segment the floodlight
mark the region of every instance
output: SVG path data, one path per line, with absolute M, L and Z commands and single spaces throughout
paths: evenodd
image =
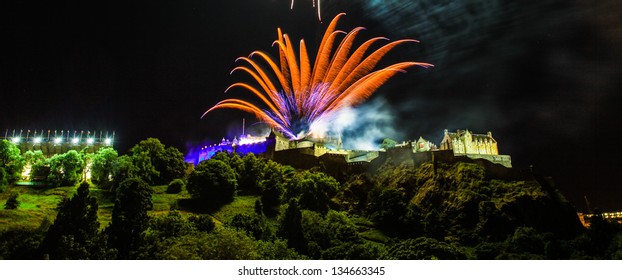
M 37 144 L 41 143 L 42 139 L 41 137 L 38 137 L 34 139 L 34 143 Z
M 87 140 L 87 144 L 93 144 L 94 143 L 94 139 L 92 138 L 88 138 Z
M 72 140 L 72 144 L 78 144 L 79 142 L 79 138 L 73 138 Z
M 21 140 L 21 138 L 19 137 L 13 137 L 12 140 L 13 143 L 19 143 Z
M 62 138 L 58 137 L 54 139 L 54 143 L 56 144 L 60 144 L 62 142 Z
M 112 141 L 112 139 L 108 138 L 106 139 L 105 140 L 105 145 L 111 145 Z

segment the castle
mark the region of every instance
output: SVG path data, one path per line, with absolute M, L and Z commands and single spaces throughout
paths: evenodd
M 492 132 L 487 132 L 487 134 L 475 134 L 467 130 L 457 130 L 457 132 L 450 132 L 445 128 L 443 138 L 440 145 L 440 150 L 452 150 L 455 156 L 466 156 L 473 159 L 482 158 L 494 163 L 500 164 L 511 169 L 511 159 L 509 155 L 499 155 L 497 141 L 492 136 Z
M 273 131 L 263 140 L 241 145 L 242 141 L 235 139 L 231 141 L 224 139 L 221 143 L 209 146 L 204 146 L 187 157 L 187 161 L 196 164 L 211 157 L 219 151 L 234 152 L 240 154 L 254 153 L 273 160 L 280 163 L 298 168 L 310 168 L 321 166 L 334 172 L 362 172 L 377 168 L 389 160 L 395 163 L 404 163 L 416 166 L 429 161 L 442 161 L 446 162 L 461 161 L 469 161 L 479 163 L 488 168 L 498 169 L 501 174 L 512 168 L 510 155 L 499 155 L 497 141 L 492 137 L 492 133 L 482 134 L 475 134 L 467 130 L 460 130 L 451 133 L 446 129 L 439 148 L 433 143 L 421 137 L 416 141 L 406 141 L 398 144 L 393 141 L 384 141 L 382 149 L 369 151 L 365 150 L 347 150 L 341 148 L 341 137 L 317 139 L 290 140 L 281 133 Z

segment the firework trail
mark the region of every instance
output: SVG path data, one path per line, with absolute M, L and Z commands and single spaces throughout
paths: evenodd
M 319 21 L 321 22 L 321 13 L 320 0 L 312 0 L 312 4 L 314 8 L 317 7 L 317 13 Z M 290 9 L 293 9 L 294 4 L 294 0 L 291 1 Z
M 258 118 L 291 139 L 301 139 L 310 135 L 323 135 L 321 131 L 313 131 L 314 124 L 327 122 L 341 110 L 361 104 L 392 76 L 412 66 L 430 67 L 432 64 L 417 62 L 400 62 L 375 71 L 373 70 L 382 57 L 398 45 L 408 42 L 419 42 L 411 39 L 405 39 L 388 43 L 367 55 L 364 55 L 374 43 L 389 39 L 376 37 L 366 41 L 357 48 L 353 48 L 355 37 L 365 28 L 357 27 L 348 33 L 336 29 L 337 22 L 343 13 L 336 16 L 328 26 L 320 44 L 313 67 L 309 58 L 304 40 L 300 41 L 299 55 L 298 58 L 289 36 L 277 28 L 278 39 L 272 44 L 279 49 L 279 63 L 275 62 L 268 54 L 262 51 L 254 51 L 247 57 L 241 57 L 236 60 L 245 62 L 249 66 L 238 66 L 231 71 L 246 71 L 258 84 L 254 86 L 243 82 L 234 83 L 225 92 L 232 88 L 239 87 L 248 90 L 261 101 L 261 107 L 249 101 L 241 99 L 226 99 L 219 102 L 204 113 L 202 117 L 215 109 L 228 108 L 237 109 L 252 113 Z M 267 65 L 268 69 L 262 68 L 262 64 Z M 338 47 L 332 51 L 338 41 Z M 342 39 L 337 39 L 345 34 Z

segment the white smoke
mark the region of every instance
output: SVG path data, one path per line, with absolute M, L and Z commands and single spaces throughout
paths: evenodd
M 376 98 L 358 107 L 354 108 L 351 107 L 345 108 L 326 116 L 315 122 L 311 125 L 310 130 L 313 131 L 313 137 L 323 138 L 327 136 L 332 137 L 341 135 L 343 148 L 355 150 L 377 150 L 384 138 L 398 139 L 402 139 L 402 133 L 395 129 L 395 116 L 392 109 L 385 99 L 380 98 Z

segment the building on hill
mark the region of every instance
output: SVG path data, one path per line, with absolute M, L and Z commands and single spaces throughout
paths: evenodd
M 499 155 L 497 142 L 493 137 L 491 132 L 487 132 L 487 134 L 477 134 L 473 133 L 468 130 L 457 130 L 457 132 L 449 132 L 446 128 L 444 131 L 444 137 L 440 144 L 440 150 L 452 150 L 455 157 L 456 156 L 466 156 L 473 159 L 477 159 L 480 158 L 488 160 L 494 163 L 500 164 L 511 169 L 511 157 L 508 155 Z
M 317 166 L 323 166 L 338 170 L 365 170 L 367 166 L 380 166 L 384 160 L 391 159 L 394 163 L 402 162 L 417 165 L 421 163 L 436 160 L 452 161 L 457 160 L 483 160 L 493 165 L 498 164 L 506 168 L 511 168 L 511 160 L 509 155 L 499 155 L 497 143 L 490 132 L 486 134 L 474 134 L 467 130 L 460 130 L 455 133 L 450 133 L 445 129 L 445 135 L 439 147 L 435 144 L 421 137 L 416 141 L 407 141 L 399 144 L 393 143 L 379 150 L 348 150 L 341 148 L 342 143 L 340 137 L 318 139 L 307 138 L 293 141 L 277 131 L 272 131 L 268 136 L 248 144 L 242 144 L 245 137 L 231 141 L 225 139 L 219 144 L 203 146 L 196 150 L 198 154 L 187 157 L 187 161 L 197 164 L 201 161 L 208 159 L 218 152 L 233 152 L 243 155 L 251 152 L 276 161 L 282 164 L 290 165 L 299 168 L 311 168 Z

